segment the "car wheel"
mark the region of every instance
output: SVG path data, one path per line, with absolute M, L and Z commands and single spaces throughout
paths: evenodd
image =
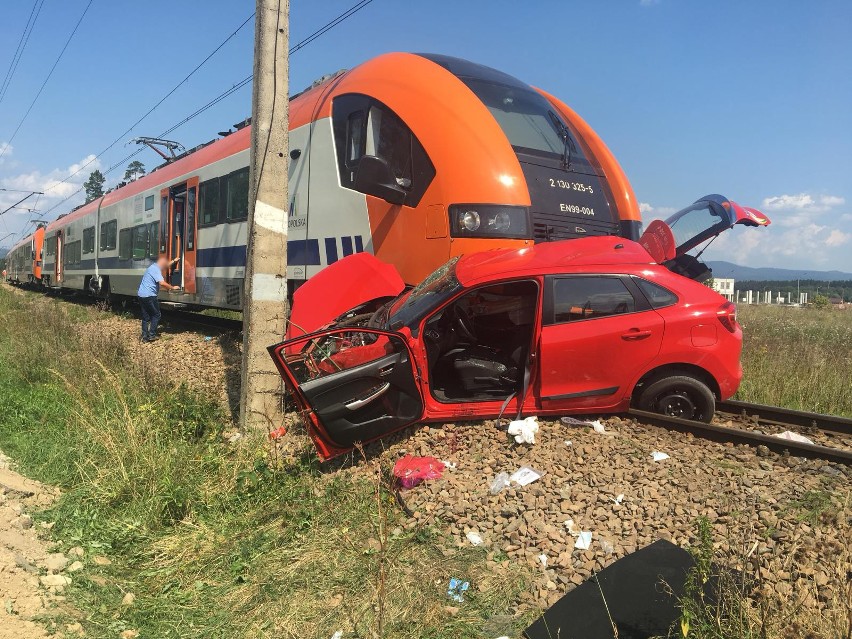
M 640 394 L 637 405 L 642 410 L 659 413 L 665 415 L 710 423 L 715 411 L 715 398 L 712 392 L 704 383 L 693 377 L 678 375 L 661 378 L 651 383 Z

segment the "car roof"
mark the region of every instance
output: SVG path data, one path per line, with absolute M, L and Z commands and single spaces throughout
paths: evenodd
M 456 277 L 464 287 L 473 282 L 498 278 L 502 276 L 556 273 L 581 266 L 645 265 L 655 263 L 649 253 L 637 242 L 614 236 L 597 236 L 587 238 L 573 239 L 542 243 L 518 249 L 498 249 L 466 255 L 460 258 L 456 266 Z

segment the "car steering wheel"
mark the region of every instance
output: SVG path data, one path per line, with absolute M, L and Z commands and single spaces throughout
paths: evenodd
M 464 338 L 472 344 L 477 344 L 477 339 L 472 328 L 472 323 L 466 311 L 461 308 L 459 304 L 454 304 L 453 309 L 454 323 L 460 334 Z

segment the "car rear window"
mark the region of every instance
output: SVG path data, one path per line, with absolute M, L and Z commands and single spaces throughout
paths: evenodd
M 672 305 L 676 303 L 678 299 L 674 293 L 659 285 L 637 277 L 634 280 L 648 300 L 653 309 L 660 308 Z
M 554 283 L 554 321 L 557 323 L 600 318 L 620 314 L 636 312 L 636 304 L 633 296 L 621 279 L 614 277 L 566 277 L 556 279 Z

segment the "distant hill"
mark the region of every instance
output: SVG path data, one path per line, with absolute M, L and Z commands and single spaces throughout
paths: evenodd
M 711 268 L 715 277 L 722 278 L 734 278 L 735 280 L 784 281 L 803 279 L 824 281 L 843 280 L 852 280 L 852 273 L 837 271 L 838 270 L 824 271 L 797 269 L 788 269 L 769 267 L 752 267 L 742 266 L 725 261 L 706 261 L 707 265 Z

